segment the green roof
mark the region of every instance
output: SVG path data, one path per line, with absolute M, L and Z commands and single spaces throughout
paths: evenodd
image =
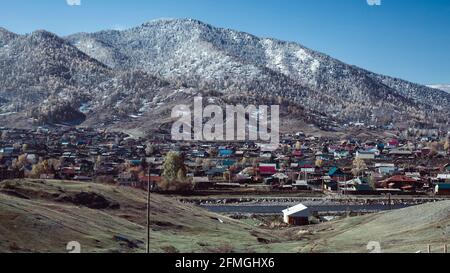
M 362 184 L 360 185 L 356 185 L 356 189 L 359 191 L 371 191 L 373 190 L 371 186 L 366 184 Z
M 439 184 L 437 185 L 440 191 L 441 190 L 450 190 L 450 183 L 446 183 L 444 184 Z
M 336 167 L 333 167 L 333 168 L 329 170 L 328 175 L 329 176 L 342 176 L 345 174 L 341 171 L 342 170 Z

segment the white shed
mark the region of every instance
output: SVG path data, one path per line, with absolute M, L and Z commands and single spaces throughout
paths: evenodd
M 282 211 L 283 213 L 283 218 L 285 223 L 293 225 L 305 225 L 309 224 L 309 222 L 310 210 L 306 206 L 302 204 L 298 204 L 298 205 L 288 208 Z

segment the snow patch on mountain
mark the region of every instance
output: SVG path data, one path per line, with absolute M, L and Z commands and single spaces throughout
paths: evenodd
M 437 85 L 428 85 L 428 87 L 435 89 L 437 89 L 445 91 L 449 93 L 450 93 L 450 84 L 439 84 Z

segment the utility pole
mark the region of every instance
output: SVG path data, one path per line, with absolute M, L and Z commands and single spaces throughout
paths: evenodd
M 150 166 L 148 166 L 148 170 L 147 185 L 147 240 L 146 253 L 149 254 L 150 252 Z
M 388 198 L 389 210 L 392 210 L 391 193 L 388 193 Z

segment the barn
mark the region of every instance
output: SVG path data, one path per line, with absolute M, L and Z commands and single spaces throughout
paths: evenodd
M 302 204 L 298 204 L 298 205 L 288 208 L 282 211 L 283 213 L 284 222 L 287 224 L 291 225 L 300 226 L 309 225 L 309 218 L 311 215 L 310 209 Z

